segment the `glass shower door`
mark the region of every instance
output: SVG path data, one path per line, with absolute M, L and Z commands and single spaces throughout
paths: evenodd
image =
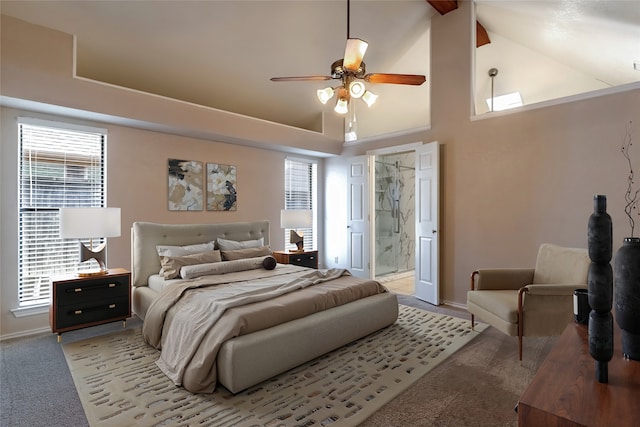
M 398 226 L 398 202 L 396 168 L 394 164 L 377 161 L 375 167 L 375 179 L 376 183 L 375 194 L 375 219 L 376 245 L 375 268 L 376 276 L 380 276 L 397 272 L 398 266 L 399 235 L 397 230 Z

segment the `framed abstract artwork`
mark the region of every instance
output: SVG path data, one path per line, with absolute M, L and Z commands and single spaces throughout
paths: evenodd
M 183 160 L 177 159 L 168 159 L 168 206 L 170 211 L 198 211 L 203 210 L 203 180 L 202 182 L 203 163 L 198 161 Z
M 207 163 L 206 167 L 207 179 L 207 210 L 214 211 L 236 211 L 237 207 L 237 184 L 236 167 L 232 165 L 228 165 L 213 163 Z

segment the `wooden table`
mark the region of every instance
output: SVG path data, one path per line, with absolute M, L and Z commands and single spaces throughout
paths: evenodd
M 625 360 L 622 354 L 620 331 L 614 320 L 614 355 L 608 366 L 608 384 L 598 383 L 595 377 L 595 360 L 590 356 L 588 348 L 588 328 L 584 325 L 573 323 L 569 324 L 545 360 L 521 398 L 518 405 L 519 426 L 569 427 L 580 426 L 600 426 L 607 427 L 640 426 L 640 361 Z

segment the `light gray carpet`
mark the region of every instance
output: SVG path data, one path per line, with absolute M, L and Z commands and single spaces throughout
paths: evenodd
M 518 400 L 553 346 L 558 337 L 525 337 L 523 343 L 523 362 L 519 363 L 517 337 L 510 337 L 493 328 L 488 328 L 479 337 L 468 344 L 362 423 L 359 427 L 389 427 L 393 426 L 434 427 L 518 427 L 517 413 L 513 410 Z M 435 307 L 411 297 L 400 296 L 399 301 L 419 308 L 436 310 L 463 317 L 470 323 L 469 316 L 466 310 L 443 306 Z
M 139 330 L 126 331 L 62 345 L 90 425 L 94 427 L 111 426 L 146 426 L 167 425 L 184 427 L 193 425 L 250 427 L 254 426 L 293 425 L 318 426 L 330 424 L 336 427 L 357 425 L 467 343 L 478 337 L 486 325 L 481 325 L 473 332 L 462 319 L 401 305 L 398 320 L 390 326 L 292 370 L 234 395 L 219 386 L 213 394 L 195 395 L 175 386 L 155 365 L 159 352 L 144 343 Z
M 376 412 L 361 425 L 367 427 L 455 426 L 464 427 L 517 426 L 517 416 L 512 409 L 555 341 L 555 338 L 524 338 L 524 361 L 522 367 L 517 361 L 517 338 L 507 336 L 490 327 L 477 338 L 450 357 L 396 398 Z M 61 348 L 54 334 L 44 333 L 39 335 L 0 342 L 0 425 L 8 427 L 32 427 L 37 426 L 60 427 L 84 427 L 88 424 Z M 123 330 L 119 322 L 66 333 L 62 336 L 65 343 Z M 433 306 L 409 296 L 398 295 L 402 304 L 469 319 L 466 310 L 445 306 Z M 127 321 L 127 329 L 139 327 L 142 323 L 135 318 Z M 488 360 L 488 369 L 478 364 Z

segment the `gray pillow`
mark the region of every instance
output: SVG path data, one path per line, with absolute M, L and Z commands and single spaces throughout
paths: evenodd
M 181 267 L 189 265 L 194 265 L 212 263 L 216 263 L 222 261 L 220 251 L 216 250 L 212 251 L 182 256 L 171 257 L 171 256 L 160 256 L 161 269 L 159 274 L 163 276 L 165 280 L 172 279 L 179 276 Z
M 259 257 L 262 256 L 272 255 L 272 252 L 268 246 L 262 246 L 258 247 L 247 248 L 234 250 L 221 250 L 222 259 L 226 261 Z

